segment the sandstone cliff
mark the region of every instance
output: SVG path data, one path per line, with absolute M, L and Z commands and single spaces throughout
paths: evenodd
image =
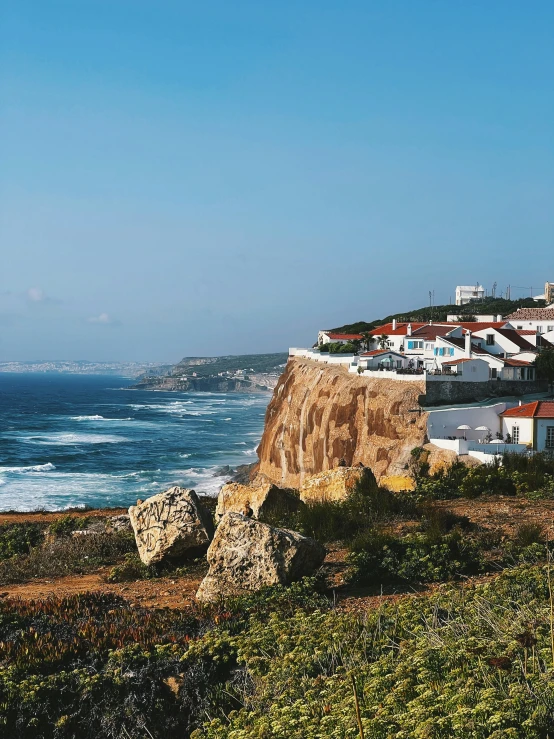
M 290 360 L 275 390 L 267 410 L 264 432 L 258 451 L 260 462 L 258 472 L 282 487 L 300 488 L 305 477 L 336 467 L 342 458 L 350 467 L 361 463 L 371 468 L 378 479 L 388 476 L 406 476 L 411 450 L 425 443 L 427 414 L 419 411 L 418 396 L 424 392 L 424 382 L 403 382 L 384 379 L 371 379 L 348 373 L 345 368 L 297 358 Z

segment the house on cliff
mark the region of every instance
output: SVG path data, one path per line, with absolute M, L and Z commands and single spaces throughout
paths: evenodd
M 346 333 L 334 332 L 326 330 L 322 330 L 318 332 L 318 340 L 317 342 L 318 346 L 325 344 L 332 343 L 348 344 L 354 341 L 361 341 L 363 337 L 359 334 L 352 333 L 350 334 Z
M 500 414 L 502 421 L 502 432 L 504 436 L 509 436 L 514 444 L 526 444 L 538 451 L 554 451 L 554 401 L 539 400 L 507 409 Z

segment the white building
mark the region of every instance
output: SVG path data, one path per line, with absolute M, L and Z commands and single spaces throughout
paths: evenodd
M 547 334 L 554 331 L 554 306 L 547 308 L 521 308 L 508 316 L 507 319 L 516 330 L 530 330 L 540 334 Z
M 330 343 L 337 343 L 344 344 L 351 343 L 354 341 L 358 341 L 362 340 L 362 334 L 350 334 L 334 332 L 326 330 L 322 330 L 318 332 L 318 345 Z
M 513 443 L 525 444 L 538 451 L 554 451 L 554 401 L 539 400 L 506 410 L 500 414 L 502 422 L 502 432 L 504 437 L 509 436 Z
M 477 284 L 474 286 L 456 286 L 456 299 L 455 301 L 456 305 L 465 305 L 471 302 L 485 298 L 485 291 L 483 286 Z
M 377 349 L 361 354 L 359 359 L 358 366 L 364 370 L 394 370 L 407 368 L 409 361 L 408 356 L 390 349 Z

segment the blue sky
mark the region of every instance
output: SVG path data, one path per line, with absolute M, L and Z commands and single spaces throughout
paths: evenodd
M 434 289 L 437 303 L 448 301 L 457 284 L 537 286 L 554 279 L 554 4 L 545 0 L 449 0 L 240 1 L 98 0 L 0 0 L 0 359 L 70 358 L 173 361 L 183 356 L 281 350 L 314 341 L 317 329 L 423 306 Z

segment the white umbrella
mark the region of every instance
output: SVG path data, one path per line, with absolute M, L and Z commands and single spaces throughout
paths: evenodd
M 485 432 L 490 433 L 490 428 L 484 425 L 478 427 L 477 428 L 476 426 L 475 431 L 481 431 Z
M 465 432 L 468 430 L 472 430 L 472 429 L 469 425 L 465 424 L 457 427 L 457 430 L 462 430 L 464 431 L 464 439 L 466 439 L 466 434 Z

